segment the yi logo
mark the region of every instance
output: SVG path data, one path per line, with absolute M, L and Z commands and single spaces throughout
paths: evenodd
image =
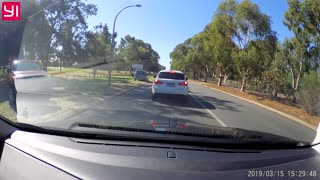
M 21 6 L 20 2 L 2 2 L 2 20 L 7 21 L 19 21 L 21 17 Z

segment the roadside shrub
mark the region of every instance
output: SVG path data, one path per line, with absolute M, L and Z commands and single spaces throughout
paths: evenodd
M 299 100 L 306 111 L 308 113 L 312 115 L 315 115 L 317 111 L 316 106 L 319 103 L 320 99 L 320 79 L 319 74 L 318 74 L 315 72 L 310 72 L 309 74 L 305 74 L 302 79 L 299 87 L 298 92 Z

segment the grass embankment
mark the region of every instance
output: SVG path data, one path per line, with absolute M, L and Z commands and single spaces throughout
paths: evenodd
M 8 94 L 7 92 L 8 86 L 5 81 L 5 78 L 2 71 L 0 71 L 0 112 L 1 116 L 2 116 L 6 118 L 11 120 L 16 121 L 16 113 L 10 105 L 8 99 Z
M 68 79 L 67 83 L 59 84 L 55 84 L 53 88 L 59 89 L 70 92 L 79 91 L 83 92 L 87 94 L 112 94 L 117 92 L 126 90 L 132 87 L 146 83 L 141 81 L 134 81 L 130 73 L 125 71 L 115 71 L 117 70 L 112 71 L 112 75 L 111 79 L 112 87 L 111 89 L 107 89 L 108 77 L 108 70 L 98 70 L 96 76 L 94 78 L 92 69 L 72 68 L 63 68 L 61 73 L 59 68 L 53 68 L 55 69 L 50 68 L 48 71 L 49 75 L 57 77 L 62 77 Z M 153 75 L 148 75 L 148 80 L 152 82 L 154 78 Z
M 49 75 L 59 76 L 63 76 L 78 77 L 93 77 L 93 70 L 90 68 L 62 68 L 60 72 L 60 68 L 56 68 L 56 67 L 54 68 L 48 68 L 48 71 Z M 121 71 L 113 70 L 112 73 L 113 76 L 130 76 L 130 72 L 128 71 Z M 108 70 L 97 70 L 96 75 L 96 77 L 106 77 L 108 74 Z

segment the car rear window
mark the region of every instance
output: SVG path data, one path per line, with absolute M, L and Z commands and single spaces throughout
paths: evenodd
M 37 64 L 33 62 L 20 62 L 18 63 L 13 66 L 13 70 L 16 71 L 34 71 L 41 70 L 41 69 L 40 65 Z
M 176 73 L 164 72 L 160 72 L 158 76 L 159 78 L 168 79 L 184 80 L 185 78 L 184 74 L 180 73 Z
M 142 75 L 146 74 L 143 72 L 145 71 L 137 71 L 137 74 Z

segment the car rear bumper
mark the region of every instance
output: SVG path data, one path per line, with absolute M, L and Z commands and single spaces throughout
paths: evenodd
M 172 89 L 164 88 L 160 88 L 156 86 L 153 86 L 152 89 L 152 94 L 169 94 L 184 95 L 189 95 L 189 90 L 186 86 L 186 88 L 178 89 Z

